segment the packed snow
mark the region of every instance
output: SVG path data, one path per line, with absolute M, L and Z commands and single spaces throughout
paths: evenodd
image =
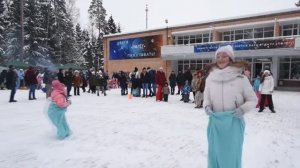
M 0 90 L 0 168 L 7 168 L 141 168 L 207 168 L 207 140 L 206 133 L 208 118 L 203 109 L 195 109 L 193 103 L 181 103 L 179 95 L 169 95 L 169 102 L 156 102 L 154 97 L 150 98 L 136 98 L 130 99 L 126 96 L 120 96 L 120 89 L 111 89 L 106 97 L 88 93 L 81 93 L 81 96 L 71 96 L 72 103 L 66 114 L 69 125 L 72 130 L 72 135 L 64 140 L 56 140 L 55 131 L 46 114 L 47 103 L 45 95 L 41 90 L 37 90 L 37 100 L 28 101 L 28 90 L 18 90 L 15 97 L 18 103 L 8 103 L 10 90 Z M 263 113 L 259 113 L 257 108 L 245 115 L 246 125 L 243 155 L 243 168 L 300 168 L 300 162 L 299 158 L 300 152 L 300 128 L 299 124 L 300 114 L 300 92 L 293 92 L 274 91 L 273 97 L 276 113 L 271 113 L 267 108 Z

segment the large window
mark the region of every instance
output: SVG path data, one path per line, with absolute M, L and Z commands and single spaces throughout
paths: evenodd
M 280 59 L 279 74 L 279 79 L 287 79 L 300 80 L 300 58 L 282 58 Z
M 299 24 L 290 24 L 288 25 L 283 25 L 282 28 L 282 35 L 285 36 L 299 35 L 300 34 L 299 29 Z
M 182 71 L 183 72 L 188 69 L 192 70 L 191 71 L 191 72 L 195 72 L 196 70 L 200 70 L 204 68 L 205 66 L 206 65 L 211 63 L 212 61 L 213 60 L 205 59 L 203 60 L 179 60 L 178 63 L 178 71 Z
M 205 43 L 211 41 L 212 41 L 212 33 L 210 36 L 209 33 L 205 33 L 203 34 L 198 34 L 190 35 L 178 36 L 175 38 L 176 42 L 175 44 L 180 44 L 178 45 L 186 44 L 184 45 L 188 44 L 203 43 Z M 211 38 L 211 40 L 208 39 Z
M 225 41 L 232 41 L 244 39 L 262 38 L 274 37 L 274 27 L 270 26 L 271 27 L 264 27 L 249 29 L 240 29 L 228 31 L 222 33 L 222 40 Z

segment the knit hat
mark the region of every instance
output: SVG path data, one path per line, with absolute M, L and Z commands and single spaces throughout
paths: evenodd
M 270 71 L 269 70 L 265 70 L 264 73 L 264 74 L 268 73 L 266 74 L 270 74 Z
M 225 45 L 227 46 L 222 46 L 218 48 L 215 54 L 215 57 L 217 57 L 218 53 L 223 52 L 227 54 L 231 59 L 233 61 L 235 61 L 234 53 L 233 49 L 231 45 Z
M 52 82 L 52 86 L 54 90 L 59 90 L 64 91 L 65 85 L 58 80 L 53 80 Z

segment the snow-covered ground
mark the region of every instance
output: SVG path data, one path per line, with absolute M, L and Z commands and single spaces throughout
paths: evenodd
M 41 91 L 37 91 L 37 100 L 28 101 L 28 90 L 18 90 L 16 94 L 17 103 L 8 103 L 9 90 L 0 91 L 0 168 L 7 168 L 207 168 L 207 146 L 206 131 L 208 119 L 203 109 L 195 109 L 193 104 L 179 101 L 180 97 L 176 95 L 169 97 L 169 102 L 155 102 L 155 98 L 137 98 L 129 99 L 125 96 L 120 96 L 120 89 L 109 90 L 107 97 L 94 95 L 87 93 L 81 93 L 81 96 L 71 96 L 72 104 L 67 111 L 67 118 L 73 133 L 70 137 L 62 141 L 55 139 L 55 131 L 48 119 L 45 111 L 46 101 L 45 96 Z M 275 91 L 273 98 L 277 113 L 273 114 L 267 109 L 262 113 L 257 113 L 257 108 L 245 116 L 246 125 L 243 155 L 243 168 L 300 168 L 300 157 L 300 92 L 285 92 Z

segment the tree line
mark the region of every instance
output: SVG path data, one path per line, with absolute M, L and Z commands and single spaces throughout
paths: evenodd
M 0 63 L 4 63 L 13 60 L 19 60 L 37 66 L 50 66 L 59 64 L 74 63 L 81 65 L 85 64 L 88 68 L 95 67 L 99 67 L 103 65 L 103 35 L 112 34 L 121 32 L 120 24 L 116 25 L 112 16 L 108 17 L 105 8 L 103 7 L 102 0 L 92 0 L 88 9 L 89 17 L 90 30 L 82 29 L 80 24 L 75 22 L 78 18 L 78 10 L 75 6 L 75 0 L 23 0 L 23 6 L 20 0 L 0 0 Z M 23 10 L 23 18 L 20 11 Z

